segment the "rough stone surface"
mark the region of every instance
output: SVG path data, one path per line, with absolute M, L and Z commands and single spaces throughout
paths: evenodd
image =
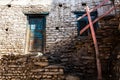
M 1 14 L 0 19 L 1 19 L 0 24 L 1 24 L 0 27 L 0 36 L 1 34 L 0 39 L 0 52 L 3 53 L 7 53 L 5 52 L 11 53 L 15 52 L 16 53 L 20 53 L 24 52 L 25 45 L 25 41 L 26 27 L 26 23 L 27 25 L 26 17 L 22 12 L 20 8 L 17 8 L 13 7 L 9 8 L 5 6 L 2 6 L 1 9 L 0 16 Z
M 49 12 L 49 14 L 46 18 L 46 42 L 45 49 L 46 51 L 50 49 L 51 46 L 55 43 L 66 40 L 68 38 L 73 35 L 76 35 L 77 33 L 77 27 L 76 22 L 70 22 L 76 19 L 76 16 L 71 12 L 74 11 L 79 11 L 84 9 L 84 6 L 83 8 L 82 3 L 87 3 L 91 8 L 94 5 L 99 3 L 99 1 L 92 2 L 92 0 L 86 0 L 82 1 L 78 0 L 51 0 L 47 2 L 44 0 L 34 0 L 36 1 L 30 0 L 26 1 L 16 0 L 12 1 L 6 0 L 4 1 L 0 1 L 1 4 L 0 9 L 0 20 L 1 18 L 0 25 L 1 23 L 0 28 L 0 52 L 3 53 L 24 53 L 26 40 L 26 30 L 29 25 L 28 24 L 27 18 L 25 14 L 39 14 L 45 12 Z M 11 7 L 10 5 L 11 3 Z
M 50 60 L 51 59 L 55 59 L 54 60 L 53 64 L 54 63 L 60 64 L 65 67 L 64 70 L 65 70 L 65 74 L 67 74 L 66 79 L 69 79 L 69 77 L 73 78 L 73 76 L 76 80 L 76 76 L 78 78 L 80 78 L 80 80 L 96 80 L 97 78 L 97 71 L 95 57 L 95 53 L 93 41 L 91 37 L 91 35 L 90 35 L 87 37 L 72 38 L 72 40 L 67 40 L 60 43 L 58 43 L 57 47 L 53 48 L 55 49 L 50 52 L 53 54 L 49 55 Z M 117 20 L 115 21 L 114 19 L 112 20 L 106 24 L 103 25 L 102 28 L 101 28 L 96 31 L 98 43 L 99 48 L 100 58 L 102 66 L 103 80 L 118 80 L 119 78 L 120 73 L 119 70 L 119 57 L 120 59 L 119 52 L 119 44 L 118 44 L 120 40 L 120 34 L 117 28 L 118 28 L 118 24 L 116 24 Z M 65 43 L 60 46 L 58 45 L 62 43 Z M 110 22 L 113 22 L 114 20 L 115 24 Z M 48 54 L 50 54 L 49 52 Z M 114 77 L 115 76 L 117 77 Z
M 34 79 L 38 80 L 42 79 L 43 80 L 72 80 L 97 80 L 97 72 L 95 58 L 95 52 L 92 37 L 91 39 L 91 35 L 87 36 L 89 37 L 72 37 L 68 40 L 64 41 L 61 41 L 61 43 L 57 43 L 56 47 L 52 48 L 50 52 L 38 57 L 34 52 L 34 54 L 22 55 L 14 55 L 12 54 L 8 55 L 4 55 L 0 60 L 0 79 L 4 80 L 5 79 L 9 79 L 18 80 L 16 79 L 23 80 L 30 80 Z M 119 67 L 120 65 L 119 61 L 120 57 L 120 53 L 119 48 L 120 44 L 117 43 L 120 42 L 120 33 L 118 30 L 118 25 L 113 23 L 109 22 L 109 24 L 104 24 L 101 28 L 97 30 L 96 34 L 97 34 L 98 45 L 99 45 L 100 58 L 102 66 L 103 78 L 103 80 L 116 80 L 120 79 L 119 74 L 120 76 L 120 71 Z M 112 20 L 115 22 L 116 22 L 114 19 Z M 62 45 L 60 44 L 63 43 Z
M 47 57 L 43 56 L 41 57 L 37 57 L 34 55 L 15 55 L 11 54 L 13 55 L 4 55 L 0 60 L 1 64 L 0 62 L 0 79 L 3 80 L 63 80 L 64 78 L 64 71 L 62 66 L 54 65 L 50 65 L 48 60 Z

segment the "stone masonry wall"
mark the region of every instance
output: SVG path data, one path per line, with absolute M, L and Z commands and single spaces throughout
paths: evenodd
M 53 45 L 55 42 L 55 44 L 60 42 L 62 41 L 66 41 L 64 40 L 69 39 L 69 37 L 77 35 L 77 22 L 72 22 L 76 19 L 76 15 L 73 13 L 71 12 L 76 11 L 82 11 L 84 10 L 84 6 L 83 8 L 82 3 L 88 3 L 86 4 L 92 8 L 93 6 L 94 5 L 98 3 L 100 1 L 83 0 L 85 1 L 77 0 L 54 0 L 52 4 L 50 12 L 48 17 L 47 15 L 47 20 L 46 35 L 46 49 L 48 50 L 52 47 L 54 47 L 50 45 Z
M 76 22 L 71 22 L 76 19 L 76 16 L 71 12 L 74 11 L 78 11 L 83 10 L 82 4 L 80 3 L 85 2 L 91 7 L 93 7 L 93 3 L 97 3 L 90 0 L 86 0 L 82 1 L 78 0 L 51 0 L 48 2 L 47 2 L 44 0 L 40 0 L 31 1 L 33 0 L 25 1 L 24 3 L 19 0 L 17 1 L 15 0 L 11 2 L 7 0 L 6 1 L 8 2 L 2 1 L 1 0 L 0 7 L 0 25 L 1 23 L 0 28 L 0 52 L 3 53 L 24 53 L 26 40 L 26 30 L 29 25 L 28 26 L 27 17 L 23 14 L 39 14 L 43 12 L 49 12 L 49 14 L 46 18 L 46 50 L 49 50 L 51 46 L 52 45 L 58 42 L 65 40 L 71 36 L 76 35 L 77 33 L 77 27 Z M 10 3 L 11 5 L 11 6 L 9 5 Z
M 34 5 L 19 6 L 15 5 L 11 5 L 11 7 L 8 6 L 10 5 L 1 5 L 0 8 L 0 16 L 1 14 L 0 19 L 1 19 L 0 22 L 1 25 L 0 26 L 0 51 L 1 55 L 3 53 L 24 53 L 26 38 L 27 30 L 26 32 L 28 25 L 27 16 L 24 14 L 34 14 L 32 13 L 36 14 L 35 13 L 37 14 L 44 11 L 44 12 L 48 11 L 45 7 L 41 7 L 41 5 L 34 6 Z
M 69 22 L 66 26 L 63 22 L 64 20 L 63 19 L 63 8 L 61 9 L 59 9 L 59 6 L 55 3 L 54 2 L 51 10 L 50 12 L 49 6 L 51 5 L 47 5 L 45 4 L 44 6 L 39 4 L 34 4 L 20 5 L 16 5 L 11 2 L 11 3 L 10 7 L 8 2 L 8 4 L 4 4 L 0 6 L 0 20 L 1 18 L 0 25 L 1 23 L 0 28 L 0 52 L 3 53 L 24 53 L 26 37 L 26 30 L 28 26 L 27 17 L 23 14 L 38 14 L 44 12 L 49 12 L 50 14 L 47 18 L 47 20 L 46 25 L 47 23 L 46 30 L 46 47 L 50 45 L 52 44 L 50 43 L 56 43 L 54 42 L 59 41 L 64 38 L 65 40 L 65 37 L 70 37 L 68 36 L 75 32 L 72 32 L 71 34 L 71 30 L 74 31 L 75 29 L 75 27 L 72 28 L 70 27 L 75 25 L 70 23 Z M 69 8 L 68 8 L 65 13 L 68 13 L 65 15 L 67 15 L 64 19 L 67 19 L 68 16 L 71 17 L 70 15 L 71 15 Z M 55 30 L 56 28 L 57 26 L 59 29 L 60 30 Z M 55 9 L 53 8 L 56 7 Z M 69 29 L 68 27 L 69 24 Z M 75 17 L 74 15 L 73 17 Z M 62 14 L 59 14 L 60 13 Z
M 0 22 L 1 26 L 0 24 L 0 36 L 1 34 L 0 39 L 0 53 L 5 53 L 7 52 L 14 53 L 12 52 L 16 53 L 20 53 L 24 51 L 25 46 L 25 42 L 26 26 L 26 18 L 22 12 L 20 8 L 12 7 L 8 8 L 10 7 L 5 6 L 1 6 L 0 9 L 0 16 L 1 14 L 0 19 L 1 19 Z
M 30 55 L 32 54 L 26 55 L 15 55 L 11 54 L 13 55 L 4 55 L 0 60 L 0 80 L 64 80 L 64 72 L 63 68 L 65 67 L 57 65 L 52 65 L 50 64 L 48 59 L 46 58 L 48 57 L 42 56 L 36 56 L 35 54 L 33 55 L 34 54 Z

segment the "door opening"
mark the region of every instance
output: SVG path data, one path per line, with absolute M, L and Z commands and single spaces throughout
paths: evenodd
M 29 30 L 29 36 L 28 51 L 31 52 L 44 52 L 45 44 L 45 31 L 46 23 L 46 19 L 45 15 L 34 14 L 30 14 L 26 16 L 28 17 L 29 28 L 30 32 Z

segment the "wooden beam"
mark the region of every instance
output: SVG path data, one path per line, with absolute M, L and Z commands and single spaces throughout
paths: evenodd
M 99 57 L 99 53 L 97 41 L 94 29 L 93 24 L 91 19 L 89 7 L 87 5 L 86 10 L 87 14 L 90 27 L 91 33 L 93 39 L 94 47 L 95 45 L 96 58 L 96 62 L 98 74 L 98 80 L 102 80 L 102 74 L 101 65 Z
M 30 30 L 29 26 L 27 26 L 26 35 L 26 41 L 25 50 L 25 54 L 28 54 L 29 45 L 30 37 Z

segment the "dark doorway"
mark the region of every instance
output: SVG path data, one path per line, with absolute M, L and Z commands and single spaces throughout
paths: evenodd
M 30 14 L 28 15 L 28 19 L 30 30 L 30 34 L 29 45 L 29 49 L 27 50 L 34 52 L 43 52 L 44 51 L 45 43 L 45 33 L 46 23 L 46 19 L 45 15 L 35 14 Z

